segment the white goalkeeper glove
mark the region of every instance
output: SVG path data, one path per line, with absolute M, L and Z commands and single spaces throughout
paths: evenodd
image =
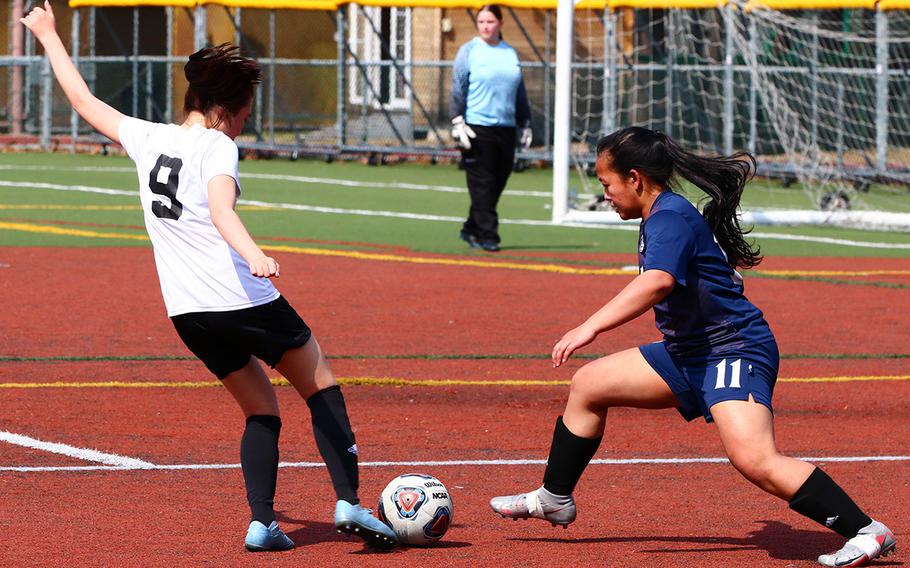
M 464 120 L 463 116 L 459 115 L 452 119 L 452 123 L 451 136 L 456 145 L 463 150 L 471 150 L 471 139 L 476 138 L 476 134 Z
M 533 136 L 533 130 L 529 127 L 525 127 L 520 130 L 519 145 L 522 150 L 528 150 L 532 144 Z

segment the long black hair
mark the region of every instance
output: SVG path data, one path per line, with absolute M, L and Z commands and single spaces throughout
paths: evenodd
M 640 127 L 626 127 L 601 138 L 595 147 L 598 159 L 606 153 L 611 169 L 622 174 L 635 170 L 655 183 L 663 187 L 672 187 L 675 176 L 681 176 L 703 191 L 710 199 L 703 209 L 703 215 L 732 267 L 752 268 L 761 262 L 760 248 L 743 237 L 751 230 L 744 230 L 740 227 L 737 211 L 746 184 L 754 175 L 756 166 L 755 157 L 746 152 L 738 152 L 728 156 L 705 157 L 695 154 L 684 149 L 664 133 Z
M 237 115 L 252 99 L 256 87 L 262 80 L 261 68 L 256 61 L 238 55 L 238 47 L 226 43 L 216 46 L 203 48 L 191 55 L 184 67 L 184 73 L 189 84 L 185 95 L 184 106 L 185 115 L 195 110 L 207 115 L 210 111 L 220 109 L 232 115 Z M 225 117 L 218 116 L 218 124 Z

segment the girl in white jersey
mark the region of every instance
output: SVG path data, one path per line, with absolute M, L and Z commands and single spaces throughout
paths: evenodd
M 248 551 L 287 550 L 295 545 L 277 525 L 273 508 L 278 466 L 278 441 L 281 425 L 276 394 L 257 357 L 284 375 L 309 405 L 318 449 L 327 465 L 338 499 L 334 518 L 336 530 L 360 536 L 375 547 L 393 547 L 395 533 L 359 504 L 357 449 L 341 391 L 310 329 L 268 280 L 279 276 L 279 264 L 256 245 L 234 210 L 239 191 L 238 151 L 234 141 L 250 113 L 255 86 L 262 81 L 258 63 L 236 55 L 237 48 L 225 45 L 203 49 L 191 55 L 184 71 L 189 84 L 185 98 L 185 121 L 180 125 L 155 124 L 123 115 L 94 96 L 71 61 L 56 31 L 52 6 L 46 1 L 43 8 L 34 8 L 22 21 L 43 45 L 58 80 L 73 107 L 95 130 L 123 146 L 136 165 L 140 183 L 140 196 L 167 310 L 181 339 L 223 383 L 245 414 L 246 425 L 241 442 L 241 462 L 252 518 L 244 541 Z

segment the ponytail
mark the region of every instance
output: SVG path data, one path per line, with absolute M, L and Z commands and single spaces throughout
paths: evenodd
M 623 173 L 636 170 L 658 185 L 671 187 L 675 177 L 682 177 L 700 189 L 710 198 L 702 213 L 732 267 L 751 268 L 761 263 L 760 248 L 743 238 L 751 230 L 743 230 L 739 223 L 737 212 L 746 183 L 754 176 L 756 165 L 755 158 L 747 152 L 738 152 L 728 156 L 705 157 L 687 151 L 664 133 L 639 127 L 628 127 L 614 132 L 600 140 L 597 145 L 597 156 L 607 153 L 611 163 L 611 169 Z

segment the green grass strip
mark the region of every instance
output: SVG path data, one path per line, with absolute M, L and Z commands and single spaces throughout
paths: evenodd
M 788 274 L 786 275 L 772 274 L 765 272 L 756 271 L 747 273 L 752 277 L 760 278 L 818 282 L 839 285 L 860 286 L 864 286 L 899 289 L 910 289 L 910 284 L 897 283 L 878 281 L 850 280 L 839 279 L 827 277 Z
M 351 354 L 349 355 L 330 355 L 327 359 L 338 360 L 422 360 L 426 361 L 451 360 L 549 360 L 550 354 L 395 354 L 381 355 Z M 63 356 L 29 357 L 0 356 L 0 362 L 131 362 L 154 361 L 192 361 L 197 359 L 193 356 L 160 355 L 156 356 Z M 863 353 L 855 354 L 819 353 L 797 354 L 781 354 L 781 359 L 797 360 L 804 359 L 831 360 L 889 360 L 910 359 L 910 353 Z M 604 354 L 576 354 L 572 358 L 583 359 L 596 359 L 604 356 Z

